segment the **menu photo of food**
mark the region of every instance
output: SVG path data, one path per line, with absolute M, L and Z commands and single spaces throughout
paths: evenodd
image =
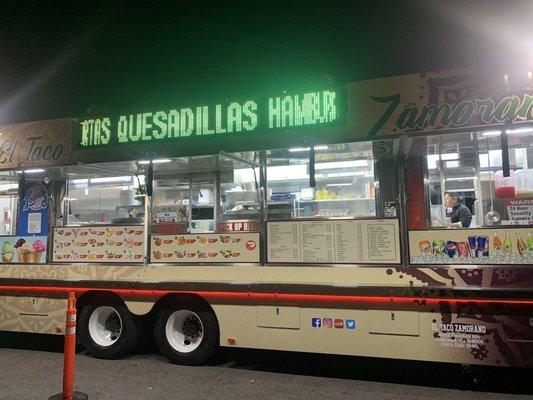
M 214 263 L 219 262 L 223 263 L 248 262 L 260 262 L 259 247 L 259 233 L 226 233 L 222 234 L 214 233 L 207 233 L 205 234 L 163 235 L 153 235 L 151 238 L 151 247 L 150 262 L 181 263 Z
M 54 229 L 53 248 L 53 261 L 58 262 L 97 262 L 120 263 L 143 262 L 144 236 L 144 228 L 140 226 L 94 226 L 90 227 L 63 227 Z
M 25 263 L 29 264 L 42 263 L 46 263 L 47 255 L 46 236 L 4 236 L 0 238 L 0 244 L 2 263 Z

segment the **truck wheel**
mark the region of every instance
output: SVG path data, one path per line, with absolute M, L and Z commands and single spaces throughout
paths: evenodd
M 138 329 L 131 314 L 124 305 L 116 303 L 106 304 L 91 304 L 84 307 L 80 313 L 79 324 L 79 334 L 81 342 L 89 353 L 96 358 L 111 359 L 117 359 L 133 350 L 138 340 Z
M 167 357 L 171 363 L 186 365 L 199 365 L 204 363 L 212 354 L 217 347 L 219 338 L 218 322 L 213 312 L 203 305 L 195 302 L 188 302 L 172 307 L 168 307 L 161 310 L 157 315 L 154 327 L 154 335 L 157 346 L 163 355 Z

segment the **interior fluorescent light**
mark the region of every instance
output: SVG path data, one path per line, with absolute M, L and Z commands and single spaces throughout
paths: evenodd
M 533 128 L 518 128 L 511 130 L 507 130 L 507 134 L 512 134 L 531 133 L 533 132 Z M 502 132 L 497 130 L 493 130 L 491 131 L 487 131 L 483 132 L 483 136 L 488 137 L 495 136 L 499 136 Z
M 466 188 L 464 189 L 449 189 L 445 190 L 445 192 L 450 193 L 460 193 L 471 192 L 475 192 L 475 188 Z
M 127 182 L 131 182 L 131 176 L 118 176 L 114 177 L 109 177 L 95 178 L 91 178 L 90 181 L 92 183 L 108 183 Z
M 349 183 L 334 183 L 330 184 L 326 184 L 326 187 L 330 187 L 343 186 L 350 186 L 353 184 Z
M 459 161 L 457 160 L 453 160 L 455 161 L 446 161 L 445 163 L 445 167 L 448 168 L 458 168 L 459 166 Z
M 171 162 L 171 159 L 153 159 L 152 162 L 154 164 L 164 163 L 168 163 Z M 149 164 L 149 160 L 142 160 L 137 162 L 139 163 L 137 164 L 145 165 Z
M 76 201 L 77 199 L 78 198 L 70 197 L 65 197 L 64 200 L 69 201 Z
M 355 167 L 364 167 L 368 166 L 368 161 L 366 160 L 354 160 L 350 161 L 346 161 L 328 162 L 316 163 L 315 165 L 315 170 L 330 169 L 346 168 Z
M 485 137 L 498 136 L 501 134 L 501 131 L 493 130 L 491 131 L 486 131 L 481 134 Z
M 440 155 L 440 159 L 444 161 L 455 160 L 456 160 L 459 158 L 459 154 L 457 153 L 444 153 Z
M 289 148 L 289 152 L 302 152 L 309 151 L 310 149 L 310 147 L 295 147 L 293 148 Z M 314 150 L 320 150 L 318 151 L 327 150 L 328 148 L 328 146 L 324 145 L 316 145 L 318 146 L 314 146 Z
M 509 134 L 516 134 L 527 133 L 531 133 L 533 132 L 533 128 L 517 128 L 519 129 L 509 130 L 506 132 Z
M 345 172 L 335 173 L 315 174 L 316 178 L 336 178 L 340 177 L 359 176 L 363 176 L 366 174 L 362 171 L 357 171 L 355 172 Z
M 40 173 L 45 172 L 45 169 L 27 169 L 29 170 L 19 171 L 22 172 L 31 174 L 34 173 Z
M 469 177 L 458 177 L 446 178 L 445 181 L 454 181 L 469 180 L 473 180 L 477 178 L 475 176 L 471 176 Z

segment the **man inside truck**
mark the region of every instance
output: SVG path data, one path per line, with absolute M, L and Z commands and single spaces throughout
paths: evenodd
M 451 209 L 451 228 L 469 228 L 472 219 L 472 215 L 468 207 L 463 204 L 462 198 L 457 196 L 456 194 L 447 192 L 444 198 L 444 202 L 447 209 Z

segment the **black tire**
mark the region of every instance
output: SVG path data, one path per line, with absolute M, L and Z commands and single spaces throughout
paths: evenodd
M 90 355 L 96 358 L 107 359 L 117 359 L 131 352 L 137 344 L 139 337 L 139 330 L 131 314 L 123 304 L 107 300 L 96 301 L 83 307 L 79 315 L 78 328 L 80 341 Z M 90 333 L 89 324 L 90 318 L 97 309 L 102 306 L 111 307 L 114 309 L 120 318 L 122 328 L 118 337 L 115 342 L 109 345 L 102 345 L 97 343 Z
M 171 363 L 183 365 L 200 365 L 206 362 L 217 348 L 219 344 L 219 333 L 218 322 L 213 312 L 204 304 L 194 301 L 184 300 L 172 305 L 168 305 L 159 310 L 154 325 L 154 336 L 156 344 L 160 351 Z M 188 311 L 194 313 L 198 317 L 201 322 L 200 328 L 203 335 L 200 340 L 201 340 L 195 349 L 189 352 L 180 351 L 171 344 L 166 334 L 166 327 L 170 317 L 175 313 L 181 311 Z M 198 329 L 198 325 L 195 325 L 193 329 Z M 181 325 L 185 327 L 186 321 Z M 195 318 L 194 315 L 192 318 L 194 323 Z

